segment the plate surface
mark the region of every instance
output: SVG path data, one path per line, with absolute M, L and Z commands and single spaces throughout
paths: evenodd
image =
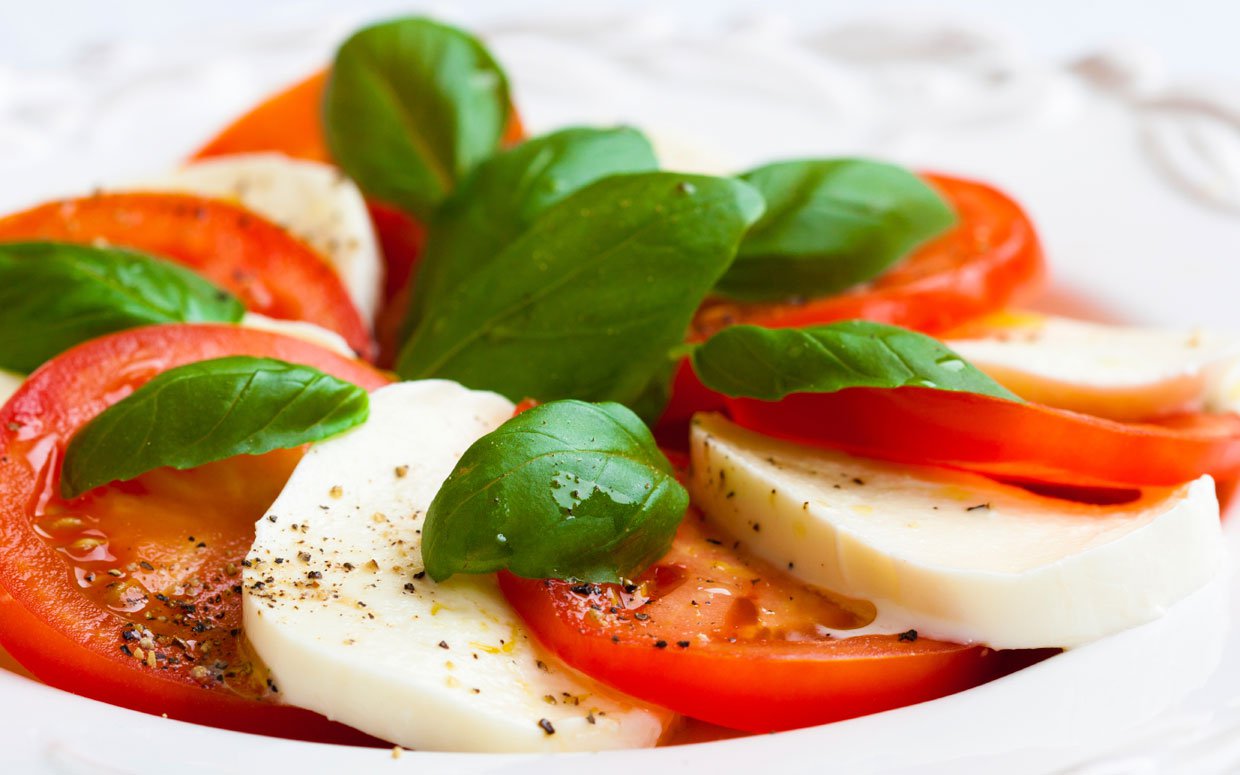
M 649 131 L 670 166 L 724 172 L 767 160 L 806 155 L 867 154 L 993 181 L 1029 207 L 1045 240 L 1055 280 L 1042 306 L 1085 316 L 1240 329 L 1234 294 L 1240 272 L 1240 106 L 1222 88 L 1174 82 L 1153 59 L 1100 55 L 1057 66 L 1029 61 L 1000 39 L 966 25 L 886 22 L 825 26 L 775 17 L 715 18 L 705 25 L 689 17 L 607 14 L 503 21 L 497 14 L 447 12 L 485 36 L 509 71 L 523 117 L 532 133 L 572 123 L 632 123 Z M 290 742 L 208 729 L 138 714 L 61 693 L 0 669 L 0 759 L 14 772 L 252 771 L 260 767 L 486 773 L 614 772 L 762 768 L 774 761 L 790 771 L 891 772 L 914 766 L 923 773 L 1158 772 L 1225 773 L 1240 770 L 1240 660 L 1224 658 L 1240 653 L 1239 582 L 1229 568 L 1223 578 L 1169 610 L 1165 618 L 1058 657 L 978 689 L 937 701 L 815 729 L 670 749 L 552 757 L 393 753 Z M 54 69 L 0 68 L 0 211 L 156 172 L 176 162 L 241 109 L 327 60 L 335 44 L 363 18 L 327 16 L 269 28 L 238 27 L 194 42 L 120 43 L 85 48 Z M 1233 566 L 1240 555 L 1240 526 L 1234 518 L 1225 531 Z

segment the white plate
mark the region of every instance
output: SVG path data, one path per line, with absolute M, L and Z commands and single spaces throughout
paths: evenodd
M 1056 279 L 1046 305 L 1096 316 L 1240 328 L 1233 288 L 1240 275 L 1240 109 L 1203 87 L 1170 84 L 1151 61 L 1097 58 L 1070 68 L 1030 64 L 986 34 L 960 26 L 878 24 L 823 28 L 759 18 L 702 25 L 690 18 L 598 16 L 504 23 L 465 18 L 490 41 L 512 76 L 524 120 L 534 133 L 568 123 L 630 122 L 647 129 L 684 165 L 730 170 L 776 157 L 865 153 L 994 181 L 1027 205 L 1041 228 Z M 1147 772 L 1225 773 L 1240 770 L 1240 659 L 1240 624 L 1232 597 L 1240 583 L 1231 573 L 1169 611 L 1163 619 L 1066 654 L 980 688 L 934 702 L 809 730 L 669 749 L 592 755 L 510 756 L 403 753 L 306 744 L 219 731 L 147 716 L 78 698 L 0 670 L 0 759 L 6 772 L 260 771 L 264 767 L 368 771 L 384 763 L 411 773 L 556 773 L 750 769 L 778 766 L 789 771 L 888 772 L 915 766 L 924 773 Z M 240 29 L 188 46 L 176 39 L 154 46 L 96 46 L 57 70 L 0 70 L 0 210 L 148 173 L 174 162 L 256 98 L 326 62 L 334 45 L 360 19 L 327 18 L 280 31 Z M 1225 529 L 1232 558 L 1240 558 L 1240 523 Z

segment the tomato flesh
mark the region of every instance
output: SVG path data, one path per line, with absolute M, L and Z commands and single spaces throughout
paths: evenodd
M 334 269 L 319 254 L 279 226 L 231 202 L 184 194 L 154 193 L 116 193 L 52 202 L 0 219 L 0 240 L 40 239 L 59 240 L 90 244 L 100 241 L 141 250 L 185 265 L 238 296 L 249 310 L 276 318 L 308 321 L 338 333 L 363 357 L 373 356 L 373 345 L 366 326 Z
M 958 217 L 957 226 L 919 249 L 868 285 L 846 293 L 828 297 L 778 303 L 742 303 L 719 299 L 706 302 L 699 311 L 693 326 L 693 338 L 702 339 L 729 325 L 745 323 L 770 327 L 798 327 L 848 319 L 866 319 L 934 333 L 1022 301 L 1038 288 L 1046 271 L 1043 253 L 1034 227 L 1019 205 L 1002 193 L 982 183 L 949 176 L 929 174 L 923 177 L 950 202 Z
M 1054 653 L 1050 650 L 1006 652 L 929 640 L 913 634 L 840 637 L 874 619 L 873 605 L 825 593 L 800 584 L 779 569 L 739 554 L 733 541 L 713 532 L 692 509 L 678 532 L 671 552 L 628 587 L 518 578 L 501 572 L 501 589 L 540 641 L 568 664 L 624 692 L 709 723 L 752 732 L 769 732 L 816 725 L 924 701 L 975 686 Z
M 254 525 L 284 484 L 302 450 L 283 450 L 256 457 L 241 456 L 186 471 L 156 470 L 134 480 L 100 488 L 69 502 L 59 496 L 59 466 L 69 439 L 87 421 L 165 369 L 197 360 L 240 354 L 270 357 L 311 365 L 372 390 L 390 380 L 372 368 L 300 340 L 231 326 L 168 325 L 131 330 L 94 340 L 62 354 L 35 372 L 0 412 L 0 638 L 0 642 L 16 660 L 47 684 L 121 706 L 222 727 L 298 738 L 347 742 L 371 742 L 370 738 L 308 712 L 271 703 L 272 685 L 241 639 L 240 567 L 252 542 Z
M 1240 476 L 1240 416 L 1196 414 L 1173 417 L 1153 423 L 1123 423 L 1030 403 L 1022 403 L 973 394 L 920 388 L 878 389 L 854 388 L 826 394 L 792 394 L 777 402 L 728 398 L 725 403 L 734 421 L 755 431 L 799 442 L 839 448 L 860 455 L 904 462 L 962 468 L 1010 480 L 1088 487 L 1175 486 L 1208 473 L 1222 481 Z

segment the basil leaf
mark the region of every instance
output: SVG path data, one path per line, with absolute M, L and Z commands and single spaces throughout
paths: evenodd
M 0 368 L 28 373 L 52 357 L 84 341 L 119 330 L 151 324 L 189 322 L 239 322 L 245 309 L 235 297 L 188 269 L 134 251 L 54 242 L 0 243 Z
M 603 178 L 552 206 L 518 239 L 452 293 L 429 298 L 424 323 L 405 346 L 396 371 L 406 379 L 438 377 L 455 380 L 472 388 L 494 390 L 516 401 L 529 396 L 544 401 L 567 397 L 632 403 L 646 391 L 650 380 L 665 369 L 667 350 L 680 342 L 701 299 L 730 263 L 742 233 L 761 212 L 761 199 L 746 185 L 736 180 L 666 173 L 643 173 Z
M 456 573 L 489 573 L 505 568 L 519 576 L 617 582 L 632 578 L 665 554 L 690 502 L 686 490 L 678 483 L 650 433 L 638 417 L 619 404 L 565 400 L 540 405 L 517 416 L 471 445 L 434 498 L 423 525 L 422 550 L 426 571 L 439 582 Z
M 336 162 L 367 194 L 405 209 L 425 222 L 442 199 L 473 166 L 496 150 L 509 117 L 509 91 L 505 74 L 480 41 L 463 31 L 422 18 L 406 18 L 370 26 L 355 33 L 338 49 L 324 97 L 326 141 Z
M 726 395 L 776 401 L 791 393 L 827 393 L 854 387 L 890 388 L 923 387 L 980 394 L 1017 401 L 1021 400 L 934 338 L 898 327 L 858 320 L 797 329 L 770 329 L 746 325 L 733 326 L 718 333 L 697 348 L 692 355 L 693 368 L 706 387 Z
M 186 469 L 242 454 L 254 455 L 328 438 L 364 422 L 369 412 L 368 395 L 363 389 L 310 367 L 266 358 L 234 356 L 187 364 L 164 372 L 95 417 L 75 434 L 67 449 L 62 471 L 61 492 L 68 499 L 115 480 L 128 480 L 159 467 Z
M 579 189 L 607 175 L 655 170 L 659 166 L 649 141 L 637 130 L 623 127 L 610 129 L 572 128 L 533 138 L 483 161 L 434 215 L 420 260 L 404 338 L 416 328 L 429 299 L 452 292 L 525 232 L 543 211 Z
M 746 235 L 736 260 L 715 290 L 722 295 L 754 301 L 830 295 L 876 277 L 920 245 L 951 227 L 956 219 L 951 207 L 931 186 L 905 168 L 861 159 L 783 161 L 756 169 L 739 176 L 759 190 L 768 205 L 763 217 Z

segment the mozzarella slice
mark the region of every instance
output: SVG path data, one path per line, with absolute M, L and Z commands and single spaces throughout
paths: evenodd
M 771 439 L 735 425 L 717 415 L 697 415 L 691 430 L 692 473 L 689 485 L 695 503 L 715 523 L 756 553 L 813 585 L 875 602 L 881 617 L 907 622 L 924 635 L 960 642 L 982 642 L 997 648 L 1073 647 L 1158 617 L 1165 608 L 1213 578 L 1222 554 L 1218 506 L 1212 481 L 1208 476 L 1182 486 L 1147 492 L 1138 501 L 1120 506 L 1088 505 L 1043 497 L 970 474 L 941 469 L 894 465 Z
M 148 190 L 170 190 L 232 200 L 281 225 L 314 248 L 334 267 L 365 320 L 373 322 L 379 305 L 383 270 L 383 263 L 365 202 L 357 187 L 332 166 L 316 162 L 295 160 L 274 152 L 226 156 L 194 162 L 164 176 L 139 182 L 138 187 Z
M 1240 374 L 1233 369 L 1240 361 L 1240 337 L 1205 331 L 1183 331 L 1106 325 L 1063 318 L 1021 314 L 991 320 L 981 335 L 947 340 L 948 346 L 1000 383 L 1027 400 L 1117 420 L 1134 421 L 1182 411 L 1235 411 L 1240 405 Z
M 277 319 L 251 312 L 246 312 L 241 321 L 241 325 L 249 328 L 281 334 L 304 340 L 354 359 L 356 354 L 341 335 L 335 332 L 312 323 L 300 321 Z
M 494 393 L 470 391 L 452 382 L 433 380 L 395 384 L 372 393 L 369 421 L 347 434 L 312 446 L 259 526 L 245 572 L 244 617 L 247 636 L 271 671 L 285 702 L 309 708 L 391 742 L 412 748 L 464 751 L 528 751 L 591 750 L 654 745 L 671 719 L 667 712 L 644 707 L 573 672 L 540 648 L 504 599 L 493 576 L 456 576 L 439 585 L 422 575 L 419 527 L 433 497 L 468 445 L 512 416 L 513 404 Z
M 0 370 L 0 407 L 10 398 L 24 382 L 24 377 L 18 374 L 2 370 Z

